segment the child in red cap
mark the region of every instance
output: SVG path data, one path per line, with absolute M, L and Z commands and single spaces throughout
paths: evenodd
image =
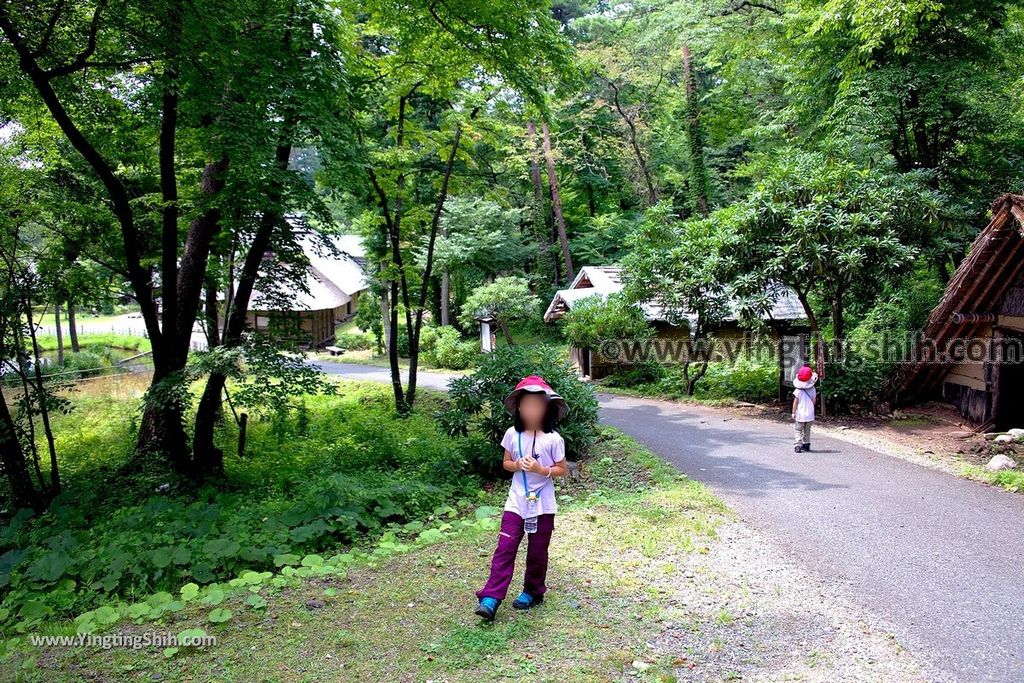
M 815 406 L 817 374 L 807 365 L 800 368 L 794 381 L 794 398 L 792 406 L 792 415 L 794 422 L 794 452 L 810 451 L 810 440 L 811 424 L 815 418 Z
M 555 425 L 569 411 L 566 403 L 540 376 L 532 375 L 522 379 L 504 401 L 506 409 L 514 416 L 514 423 L 506 432 L 501 443 L 504 448 L 503 468 L 513 475 L 501 522 L 497 546 L 492 558 L 490 574 L 485 586 L 475 593 L 480 602 L 475 614 L 492 621 L 498 606 L 505 597 L 512 578 L 518 548 L 524 534 L 528 536 L 524 589 L 512 605 L 518 609 L 528 609 L 541 603 L 546 589 L 545 583 L 549 544 L 553 529 L 556 506 L 553 479 L 567 474 L 564 439 L 555 431 Z

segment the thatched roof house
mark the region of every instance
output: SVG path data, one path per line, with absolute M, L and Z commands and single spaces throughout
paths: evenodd
M 1016 355 L 1024 342 L 1024 195 L 1005 194 L 992 204 L 992 220 L 977 237 L 949 283 L 942 299 L 930 315 L 912 363 L 902 366 L 891 379 L 888 393 L 893 400 L 900 403 L 936 397 L 955 404 L 966 418 L 981 426 L 1024 427 L 1024 365 Z
M 544 321 L 550 323 L 562 318 L 576 303 L 585 298 L 597 295 L 603 298 L 623 290 L 621 267 L 611 266 L 584 266 L 578 273 L 569 288 L 556 291 L 544 315 Z M 778 339 L 806 331 L 805 314 L 796 294 L 788 288 L 779 287 L 771 310 L 764 315 L 771 335 Z M 612 360 L 604 358 L 595 350 L 572 347 L 569 354 L 579 366 L 582 373 L 596 379 L 609 374 L 615 366 L 623 364 L 621 360 Z M 678 339 L 688 337 L 689 332 L 686 326 L 680 326 L 669 320 L 660 306 L 654 303 L 642 303 L 641 307 L 648 322 L 655 330 L 655 337 L 663 339 Z M 717 338 L 740 337 L 746 331 L 741 327 L 739 316 L 734 313 L 727 316 L 720 327 L 713 332 Z
M 345 235 L 328 237 L 326 248 L 318 239 L 296 227 L 298 233 L 297 242 L 310 263 L 300 275 L 301 283 L 292 277 L 273 278 L 272 274 L 277 268 L 287 268 L 278 261 L 272 251 L 265 255 L 259 280 L 268 285 L 268 289 L 258 288 L 253 292 L 248 314 L 248 323 L 251 328 L 280 339 L 294 340 L 304 346 L 320 347 L 334 342 L 336 325 L 354 316 L 360 294 L 369 287 L 364 269 L 365 253 L 358 237 Z
M 556 291 L 544 315 L 544 322 L 552 322 L 561 318 L 577 301 L 595 294 L 604 297 L 622 291 L 624 286 L 621 279 L 621 268 L 616 266 L 584 266 L 579 272 L 569 288 Z M 796 293 L 787 288 L 780 287 L 771 310 L 763 317 L 766 321 L 784 324 L 805 319 L 805 314 Z M 646 319 L 651 323 L 669 321 L 659 305 L 652 303 L 641 304 Z M 725 317 L 726 324 L 738 322 L 738 316 L 733 313 Z

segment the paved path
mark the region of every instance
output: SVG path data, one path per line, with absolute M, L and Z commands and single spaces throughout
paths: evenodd
M 390 368 L 351 363 L 328 361 L 317 362 L 312 360 L 310 364 L 317 367 L 326 374 L 336 375 L 346 379 L 374 381 L 391 384 Z M 444 373 L 418 371 L 417 376 L 417 387 L 425 387 L 443 391 L 447 389 L 447 382 L 456 375 Z M 407 370 L 403 369 L 402 375 L 403 385 L 407 384 L 408 376 Z
M 812 435 L 813 453 L 793 454 L 790 425 L 763 420 L 735 418 L 709 408 L 600 394 L 602 421 L 622 429 L 688 475 L 708 485 L 745 520 L 771 536 L 799 562 L 825 578 L 845 582 L 853 599 L 888 623 L 893 633 L 930 671 L 935 680 L 1024 682 L 1024 496 L 951 476 L 839 440 Z M 326 364 L 333 373 L 353 378 L 390 380 L 387 370 L 347 364 Z M 420 385 L 443 388 L 448 377 L 440 373 L 420 373 Z

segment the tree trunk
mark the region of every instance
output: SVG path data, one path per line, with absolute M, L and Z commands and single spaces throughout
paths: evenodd
M 18 508 L 27 507 L 41 513 L 46 507 L 45 497 L 38 492 L 33 485 L 21 444 L 18 439 L 14 421 L 1 390 L 0 393 L 0 462 L 10 486 L 14 506 Z
M 198 313 L 202 286 L 206 278 L 207 264 L 212 240 L 220 228 L 220 209 L 214 205 L 191 222 L 180 262 L 176 267 L 175 298 L 179 302 L 176 320 L 162 316 L 163 328 L 159 346 L 152 338 L 154 370 L 153 380 L 147 395 L 135 448 L 136 460 L 150 453 L 163 453 L 177 472 L 194 478 L 201 473 L 190 451 L 184 424 L 184 409 L 172 386 L 181 381 L 191 342 L 192 329 Z M 209 199 L 224 189 L 224 176 L 230 161 L 225 156 L 216 161 L 207 163 L 200 184 L 200 193 Z
M 450 274 L 446 266 L 441 274 L 439 301 L 439 318 L 441 327 L 450 325 Z M 443 222 L 441 225 L 441 234 L 442 238 L 447 238 L 447 230 Z
M 843 354 L 843 346 L 845 334 L 845 328 L 843 310 L 843 293 L 841 289 L 835 296 L 831 305 L 831 312 L 834 336 L 833 343 L 833 359 L 841 362 Z
M 534 191 L 533 213 L 535 233 L 539 236 L 540 252 L 542 256 L 550 254 L 554 268 L 552 270 L 554 286 L 559 284 L 557 256 L 551 250 L 547 237 L 552 228 L 548 220 L 549 213 L 547 209 L 543 188 L 536 135 L 536 124 L 530 120 L 527 124 L 527 137 L 530 172 Z
M 543 144 L 551 194 L 551 198 L 558 232 L 558 238 L 561 245 L 566 271 L 566 281 L 571 282 L 575 277 L 575 272 L 568 242 L 566 226 L 562 210 L 562 206 L 550 137 L 549 127 L 546 122 L 542 122 Z
M 58 302 L 54 307 L 56 337 L 57 341 L 57 365 L 61 368 L 64 364 L 64 347 L 61 312 L 61 307 Z
M 636 123 L 632 115 L 625 111 L 620 102 L 619 91 L 614 81 L 608 80 L 609 85 L 613 93 L 613 102 L 617 111 L 627 126 L 630 145 L 633 150 L 647 190 L 647 201 L 649 206 L 657 203 L 658 199 L 656 188 L 645 157 L 639 145 Z
M 80 346 L 78 336 L 76 317 L 76 306 L 73 300 L 69 298 L 67 302 L 67 317 L 69 325 L 69 335 L 71 343 L 72 352 L 76 353 L 80 353 Z
M 221 344 L 227 348 L 234 348 L 240 345 L 245 328 L 250 301 L 264 256 L 270 247 L 274 230 L 283 221 L 284 212 L 281 204 L 284 190 L 283 182 L 275 182 L 267 191 L 267 204 L 245 256 L 236 289 L 230 315 Z M 202 476 L 223 472 L 223 451 L 215 446 L 215 428 L 223 413 L 221 396 L 226 385 L 227 376 L 223 372 L 213 371 L 209 376 L 197 409 L 193 434 L 193 458 L 194 470 Z M 291 142 L 281 142 L 276 149 L 274 159 L 278 172 L 284 173 L 287 169 L 292 147 Z M 292 132 L 294 121 L 288 117 L 282 127 L 282 139 L 287 140 Z M 207 290 L 209 296 L 217 289 L 209 284 Z M 213 301 L 213 315 L 216 315 L 216 303 Z
M 709 212 L 709 202 L 708 198 L 709 182 L 704 156 L 704 140 L 700 117 L 700 110 L 696 94 L 696 81 L 691 64 L 691 54 L 687 44 L 683 42 L 682 49 L 686 98 L 687 124 L 686 130 L 690 151 L 691 171 L 690 176 L 691 194 L 697 209 L 702 216 L 707 216 Z
M 181 261 L 179 279 L 162 272 L 164 285 L 176 287 L 173 293 L 168 289 L 164 303 L 172 305 L 162 329 L 154 297 L 152 271 L 143 264 L 144 240 L 136 225 L 132 202 L 135 196 L 117 174 L 115 168 L 78 127 L 53 85 L 53 79 L 39 63 L 38 56 L 18 30 L 6 4 L 0 2 L 0 28 L 18 55 L 18 67 L 30 80 L 64 136 L 91 168 L 106 190 L 113 213 L 121 229 L 127 275 L 147 329 L 152 348 L 154 375 L 146 403 L 136 444 L 136 453 L 154 453 L 166 456 L 176 468 L 183 469 L 188 465 L 187 442 L 181 421 L 182 407 L 165 389 L 172 379 L 176 380 L 187 358 L 192 325 L 195 319 L 211 238 L 220 224 L 216 206 L 194 221 L 189 231 Z M 161 185 L 166 196 L 174 167 L 173 133 L 177 114 L 175 88 L 166 88 L 164 95 L 160 148 Z M 201 193 L 210 194 L 209 189 L 223 185 L 222 161 L 204 171 Z M 168 209 L 164 215 L 161 262 L 168 268 L 172 259 L 166 251 L 170 225 Z M 177 260 L 177 242 L 175 238 L 174 253 Z M 98 10 L 93 16 L 94 25 L 98 17 Z
M 502 319 L 497 319 L 497 322 L 509 346 L 513 346 L 514 342 L 509 330 L 506 322 Z
M 47 403 L 41 366 L 35 326 L 31 323 L 28 328 L 34 351 L 34 371 L 36 384 L 35 389 L 39 405 L 40 416 L 43 424 L 50 462 L 50 481 L 48 486 L 41 480 L 40 485 L 48 499 L 60 493 L 61 489 L 61 483 L 52 428 L 49 417 L 49 409 Z M 30 324 L 32 320 L 32 312 L 30 304 L 27 308 Z
M 448 190 L 462 136 L 462 125 L 457 123 L 454 133 L 451 147 L 440 186 L 431 221 L 423 275 L 420 285 L 419 299 L 414 318 L 414 324 L 409 333 L 409 346 L 410 358 L 406 399 L 410 407 L 414 404 L 416 393 L 420 334 L 423 322 L 423 313 L 427 298 L 431 276 L 437 235 L 440 229 L 442 213 L 448 194 Z M 474 118 L 480 109 L 476 107 L 469 117 Z
M 390 307 L 390 300 L 387 281 L 382 280 L 383 286 L 380 298 L 381 315 L 382 321 L 384 346 L 383 351 L 388 354 L 391 344 L 390 334 L 391 330 Z

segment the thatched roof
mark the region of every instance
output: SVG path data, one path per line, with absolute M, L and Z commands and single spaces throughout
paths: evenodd
M 597 295 L 603 297 L 622 291 L 621 268 L 614 266 L 584 266 L 579 272 L 570 287 L 556 292 L 544 315 L 544 322 L 551 322 L 560 318 L 578 301 L 587 297 Z M 764 316 L 764 320 L 791 321 L 802 320 L 806 317 L 796 293 L 785 287 L 779 287 L 771 310 Z M 641 305 L 646 319 L 650 322 L 668 320 L 660 305 L 649 302 Z M 736 320 L 736 315 L 729 315 L 725 320 Z
M 307 311 L 333 309 L 343 306 L 368 287 L 367 277 L 363 268 L 364 252 L 361 241 L 357 236 L 339 235 L 315 237 L 304 229 L 295 219 L 289 218 L 289 222 L 297 232 L 297 242 L 310 263 L 298 275 L 305 283 L 301 286 L 296 282 L 292 267 L 277 262 L 272 252 L 268 252 L 261 266 L 259 278 L 265 287 L 254 288 L 249 309 L 255 312 L 276 311 Z
M 951 340 L 975 337 L 982 326 L 989 324 L 988 315 L 997 309 L 1017 278 L 1024 272 L 1024 195 L 1005 194 L 992 204 L 992 220 L 979 234 L 949 283 L 942 299 L 931 313 L 923 333 L 923 339 L 940 352 L 947 348 Z M 919 345 L 915 363 L 902 366 L 890 380 L 887 393 L 890 397 L 905 400 L 921 395 L 939 384 L 952 365 L 948 360 L 937 362 L 921 355 L 928 352 L 929 346 Z

